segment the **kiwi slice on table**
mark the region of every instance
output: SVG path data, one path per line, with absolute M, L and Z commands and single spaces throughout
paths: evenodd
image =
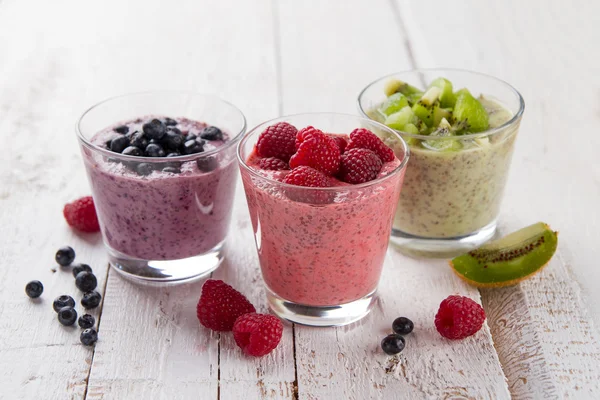
M 401 110 L 405 107 L 409 105 L 408 100 L 404 94 L 400 93 L 395 93 L 390 96 L 387 99 L 381 106 L 378 111 L 384 116 L 388 116 Z
M 461 89 L 456 94 L 456 102 L 453 111 L 453 116 L 457 129 L 474 133 L 481 132 L 487 130 L 489 126 L 489 117 L 486 110 L 479 100 L 473 97 L 467 89 Z
M 436 87 L 441 88 L 442 92 L 439 98 L 441 106 L 445 108 L 450 108 L 454 107 L 456 102 L 456 98 L 453 92 L 453 87 L 452 83 L 448 80 L 441 77 L 436 79 L 431 82 L 429 88 Z
M 499 287 L 513 285 L 531 276 L 542 269 L 551 259 L 557 248 L 558 232 L 553 231 L 547 224 L 541 222 L 529 226 L 497 240 L 489 242 L 477 249 L 457 257 L 450 261 L 450 266 L 459 277 L 471 284 L 480 287 Z

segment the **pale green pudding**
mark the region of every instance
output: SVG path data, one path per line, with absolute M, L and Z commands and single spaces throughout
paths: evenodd
M 411 153 L 394 222 L 394 229 L 412 235 L 425 238 L 456 238 L 469 235 L 494 223 L 497 217 L 508 173 L 519 123 L 504 126 L 514 115 L 499 102 L 484 95 L 473 96 L 465 89 L 454 92 L 450 82 L 441 77 L 432 82 L 427 90 L 423 91 L 398 80 L 392 80 L 385 86 L 387 100 L 367 113 L 371 118 L 399 131 L 410 146 Z

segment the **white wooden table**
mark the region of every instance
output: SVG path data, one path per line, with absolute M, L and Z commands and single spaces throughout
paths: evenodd
M 179 1 L 136 0 L 132 1 L 0 0 L 0 140 L 3 156 L 0 169 L 0 399 L 167 399 L 192 398 L 379 399 L 460 398 L 477 399 L 598 398 L 600 394 L 600 267 L 600 214 L 600 104 L 599 3 L 595 1 L 442 1 L 438 3 L 385 0 Z M 477 291 L 458 280 L 442 261 L 412 260 L 390 250 L 383 275 L 380 304 L 365 320 L 344 328 L 318 329 L 287 324 L 278 350 L 259 360 L 241 356 L 230 335 L 218 335 L 200 327 L 194 314 L 201 283 L 167 289 L 147 289 L 130 285 L 109 270 L 99 235 L 77 236 L 62 222 L 62 204 L 89 192 L 74 132 L 74 121 L 87 106 L 118 93 L 163 88 L 192 90 L 217 94 L 242 108 L 251 126 L 278 115 L 307 111 L 355 112 L 355 99 L 360 89 L 378 76 L 415 67 L 460 67 L 493 74 L 515 85 L 527 101 L 502 213 L 501 231 L 508 232 L 542 219 L 560 231 L 559 251 L 544 272 L 518 286 L 496 290 Z M 69 272 L 52 272 L 54 250 L 67 243 L 76 248 L 78 260 L 93 265 L 105 303 L 96 313 L 100 339 L 94 350 L 80 345 L 77 330 L 60 326 L 50 305 L 59 293 L 78 294 Z M 227 262 L 213 275 L 244 291 L 261 311 L 267 311 L 243 192 L 238 189 Z M 475 337 L 453 343 L 439 337 L 432 322 L 440 300 L 456 292 L 483 303 L 488 316 L 487 324 Z M 417 328 L 399 357 L 387 357 L 377 347 L 396 315 L 411 316 Z M 29 301 L 23 291 L 26 281 L 39 278 L 46 287 L 40 303 Z

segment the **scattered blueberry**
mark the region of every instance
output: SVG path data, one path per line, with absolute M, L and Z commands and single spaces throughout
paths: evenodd
M 70 326 L 74 324 L 77 319 L 77 313 L 75 309 L 71 307 L 64 307 L 58 310 L 58 319 L 61 324 L 66 326 Z
M 26 284 L 25 290 L 26 294 L 31 298 L 36 298 L 40 297 L 43 292 L 43 285 L 40 281 L 36 280 L 33 280 Z
M 184 144 L 183 149 L 183 153 L 186 154 L 193 154 L 198 153 L 203 151 L 203 143 L 196 140 L 187 140 Z
M 95 308 L 100 304 L 102 297 L 99 292 L 95 291 L 85 292 L 84 294 L 81 301 L 82 306 L 86 309 L 90 309 Z
M 118 136 L 114 138 L 113 138 L 110 143 L 110 150 L 114 152 L 121 153 L 129 146 L 130 142 L 129 138 L 125 136 Z
M 405 317 L 399 317 L 394 320 L 392 326 L 393 331 L 398 334 L 403 335 L 404 335 L 408 334 L 412 332 L 414 328 L 414 326 L 413 322 L 409 319 Z
M 143 149 L 148 145 L 148 140 L 145 136 L 143 132 L 136 131 L 131 137 L 130 144 L 138 148 Z
M 395 334 L 390 334 L 383 339 L 381 343 L 381 347 L 384 352 L 389 355 L 394 355 L 400 353 L 404 349 L 405 345 L 405 339 L 401 335 Z
M 166 154 L 164 150 L 160 145 L 156 144 L 150 144 L 146 147 L 145 151 L 145 155 L 151 157 L 164 157 Z
M 177 174 L 181 173 L 180 169 L 175 167 L 166 167 L 161 171 L 165 172 Z
M 142 151 L 137 147 L 133 146 L 127 146 L 122 152 L 123 155 L 137 156 L 141 156 L 142 155 Z
M 87 346 L 90 346 L 97 342 L 98 338 L 98 336 L 96 330 L 92 328 L 90 328 L 82 331 L 80 335 L 80 339 L 81 343 Z
M 66 246 L 62 247 L 56 252 L 55 259 L 58 264 L 62 266 L 67 266 L 71 264 L 74 260 L 75 258 L 75 252 L 72 247 Z
M 75 303 L 74 299 L 70 296 L 66 295 L 62 295 L 58 297 L 53 301 L 53 308 L 55 312 L 57 312 L 61 309 L 65 307 L 71 307 L 71 308 L 75 307 Z
M 222 131 L 218 128 L 213 126 L 211 126 L 204 128 L 200 133 L 200 138 L 212 141 L 217 140 L 223 140 L 223 135 Z
M 75 278 L 80 272 L 85 271 L 92 273 L 92 270 L 90 266 L 86 264 L 82 263 L 72 264 L 72 273 Z
M 129 131 L 129 127 L 124 125 L 120 126 L 119 126 L 115 128 L 114 127 L 114 131 L 121 134 L 127 134 Z
M 173 119 L 166 117 L 164 121 L 164 124 L 168 126 L 172 126 L 177 125 L 177 121 Z
M 166 155 L 166 157 L 176 157 L 182 155 L 179 152 L 175 151 L 176 152 L 171 152 Z
M 166 148 L 173 150 L 178 150 L 182 145 L 184 141 L 184 139 L 182 135 L 175 132 L 170 131 L 169 130 L 163 138 L 162 141 Z
M 165 124 L 161 121 L 157 119 L 153 119 L 153 120 L 143 125 L 143 130 L 147 137 L 151 139 L 157 139 L 157 140 L 162 138 L 166 132 L 166 128 Z
M 196 163 L 200 171 L 205 172 L 209 172 L 214 170 L 218 167 L 218 163 L 215 157 L 211 156 L 209 157 L 205 157 L 197 159 Z
M 97 280 L 94 274 L 86 271 L 84 271 L 79 273 L 76 277 L 75 283 L 78 289 L 85 293 L 85 292 L 89 292 L 93 290 L 97 287 Z
M 141 163 L 137 165 L 136 170 L 139 174 L 145 176 L 150 174 L 153 170 L 153 168 L 151 164 L 145 163 Z
M 92 315 L 88 314 L 83 314 L 85 315 L 80 316 L 78 320 L 78 324 L 81 328 L 86 329 L 92 328 L 93 327 L 95 323 L 95 319 Z

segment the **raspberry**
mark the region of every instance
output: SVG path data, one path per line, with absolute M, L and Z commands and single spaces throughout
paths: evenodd
M 66 221 L 71 227 L 83 232 L 98 232 L 100 229 L 96 212 L 93 200 L 91 196 L 86 196 L 65 205 L 63 209 L 63 214 Z
M 320 134 L 324 133 L 322 131 L 311 126 L 310 126 L 303 128 L 298 131 L 296 136 L 295 145 L 296 150 L 298 149 L 301 143 L 305 140 L 311 135 L 317 133 L 315 134 Z
M 339 175 L 342 181 L 353 184 L 357 184 L 370 181 L 376 178 L 383 165 L 381 159 L 371 150 L 359 148 L 354 148 L 349 150 L 341 156 L 341 163 Z
M 296 150 L 295 144 L 297 131 L 295 127 L 285 122 L 280 122 L 265 129 L 260 135 L 256 144 L 257 154 L 261 157 L 275 157 L 287 162 Z
M 336 143 L 339 149 L 340 149 L 340 153 L 343 154 L 347 146 L 347 140 L 343 137 L 335 135 L 336 136 L 330 136 Z
M 247 313 L 252 313 L 256 311 L 254 307 L 241 293 L 222 281 L 209 279 L 204 284 L 202 288 L 202 293 L 197 306 L 197 316 L 201 324 L 210 329 L 217 331 L 231 331 L 233 327 L 235 320 L 240 316 Z
M 300 166 L 295 168 L 284 178 L 283 182 L 289 184 L 298 186 L 311 187 L 330 187 L 328 176 L 317 170 L 307 166 Z
M 246 354 L 257 357 L 263 356 L 269 353 L 277 347 L 282 337 L 283 327 L 282 321 L 271 315 L 251 313 L 240 316 L 236 321 L 233 327 L 233 334 L 235 342 Z
M 309 127 L 300 131 L 297 137 L 298 147 L 297 151 L 290 159 L 289 163 L 291 168 L 295 168 L 299 166 L 309 166 L 326 174 L 332 176 L 338 172 L 340 160 L 340 149 L 334 140 L 315 128 Z
M 269 157 L 267 158 L 263 158 L 259 159 L 258 164 L 259 168 L 263 169 L 264 170 L 289 170 L 289 165 L 284 161 L 280 159 L 273 157 Z
M 389 162 L 394 160 L 395 156 L 394 152 L 378 137 L 370 131 L 364 128 L 357 128 L 350 133 L 350 141 L 346 149 L 347 150 L 354 148 L 363 148 L 371 150 L 377 154 L 383 162 Z
M 449 339 L 462 339 L 472 335 L 480 330 L 486 317 L 484 310 L 479 304 L 469 298 L 462 296 L 452 295 L 441 302 L 439 310 L 435 317 L 435 325 L 439 333 L 443 336 Z

